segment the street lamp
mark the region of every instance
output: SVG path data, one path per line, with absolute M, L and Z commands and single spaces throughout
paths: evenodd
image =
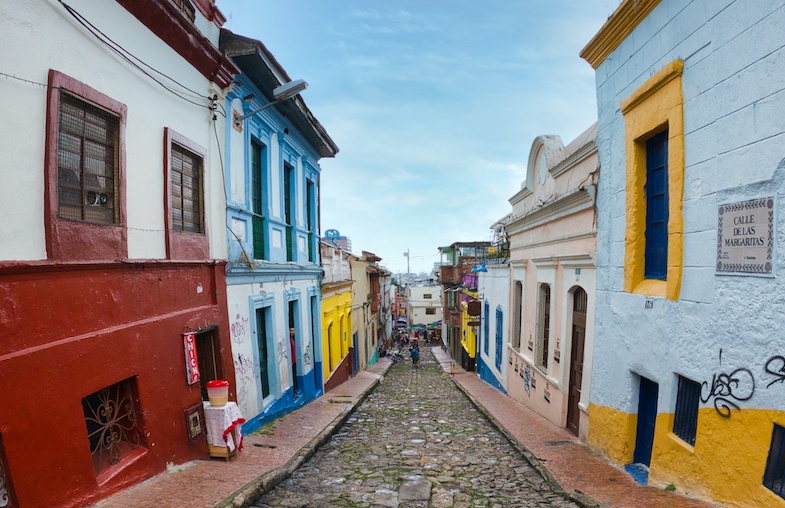
M 249 113 L 239 116 L 235 116 L 234 123 L 239 126 L 245 118 L 246 119 L 274 105 L 294 97 L 308 87 L 307 83 L 303 79 L 293 80 L 278 87 L 273 90 L 273 101 Z

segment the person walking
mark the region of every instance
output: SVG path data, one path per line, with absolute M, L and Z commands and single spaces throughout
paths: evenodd
M 413 368 L 418 368 L 419 357 L 420 357 L 419 345 L 417 341 L 413 341 L 413 346 L 410 351 L 410 355 L 413 363 Z

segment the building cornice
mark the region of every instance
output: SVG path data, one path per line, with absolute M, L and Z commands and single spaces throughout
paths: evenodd
M 623 40 L 629 36 L 632 32 L 651 11 L 659 4 L 661 0 L 624 0 L 579 54 L 596 70 L 610 54 L 617 49 Z
M 569 193 L 559 198 L 510 221 L 506 228 L 508 234 L 512 234 L 519 233 L 558 219 L 578 212 L 594 206 L 596 191 L 594 184 L 576 189 Z
M 533 191 L 527 187 L 523 187 L 523 188 L 510 198 L 509 198 L 508 202 L 513 206 L 532 194 Z
M 597 153 L 597 146 L 595 141 L 590 141 L 571 154 L 569 156 L 549 170 L 551 176 L 555 178 L 586 159 Z

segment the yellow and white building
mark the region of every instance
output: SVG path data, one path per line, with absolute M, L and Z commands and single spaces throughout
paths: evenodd
M 729 0 L 625 0 L 580 54 L 596 69 L 599 154 L 597 296 L 588 442 L 650 484 L 666 486 L 728 507 L 785 507 L 785 348 L 782 341 L 784 300 L 781 207 L 785 200 L 785 79 L 785 10 L 781 2 Z

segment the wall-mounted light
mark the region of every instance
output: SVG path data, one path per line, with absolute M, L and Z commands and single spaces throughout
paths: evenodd
M 291 81 L 278 87 L 273 90 L 273 101 L 249 113 L 240 116 L 236 116 L 234 121 L 236 125 L 240 125 L 242 121 L 274 105 L 294 97 L 307 88 L 307 84 L 304 80 L 300 79 Z

